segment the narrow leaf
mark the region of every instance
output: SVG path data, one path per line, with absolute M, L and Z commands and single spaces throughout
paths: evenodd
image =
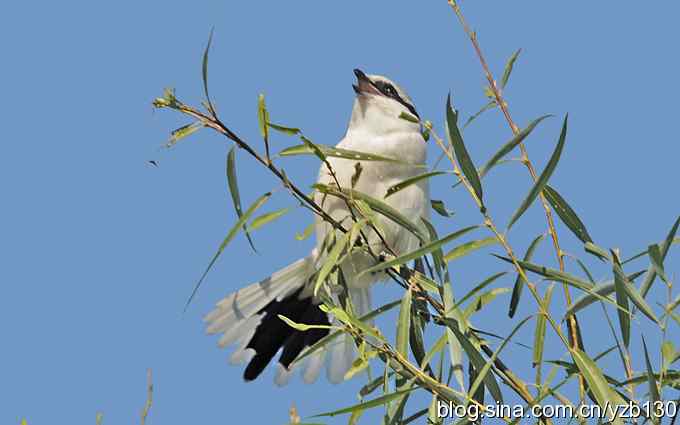
M 562 221 L 574 234 L 578 238 L 584 243 L 593 242 L 585 226 L 573 209 L 569 205 L 563 197 L 552 187 L 546 184 L 543 190 L 543 193 L 550 204 Z
M 644 337 L 642 336 L 643 347 L 645 356 L 645 361 L 651 402 L 652 400 L 655 404 L 660 401 L 660 396 L 655 377 L 653 369 L 650 361 L 648 351 Z M 653 422 L 658 423 L 658 420 Z
M 204 51 L 202 63 L 202 77 L 205 95 L 209 110 L 211 115 L 215 116 L 215 111 L 210 98 L 208 88 L 208 62 L 209 52 L 211 45 L 213 36 L 214 28 L 210 32 L 208 42 Z
M 550 280 L 562 282 L 582 290 L 588 291 L 592 289 L 594 285 L 589 282 L 568 273 L 558 270 L 537 265 L 526 261 L 518 260 L 518 264 L 524 269 L 542 276 Z M 512 260 L 507 257 L 491 254 L 498 258 L 512 264 Z
M 333 269 L 338 265 L 338 259 L 345 248 L 349 240 L 350 232 L 347 232 L 334 242 L 335 244 L 324 260 L 324 262 L 321 268 L 318 272 L 316 282 L 314 286 L 314 294 L 317 294 L 322 284 L 330 274 Z
M 461 135 L 457 125 L 458 113 L 451 107 L 451 97 L 449 93 L 446 106 L 446 114 L 447 132 L 449 139 L 464 175 L 474 190 L 479 201 L 483 204 L 483 197 L 482 188 L 479 176 L 475 167 L 465 146 Z
M 321 192 L 350 201 L 355 200 L 360 200 L 366 202 L 370 208 L 413 233 L 422 242 L 427 241 L 427 237 L 423 233 L 422 229 L 417 226 L 410 220 L 391 206 L 364 193 L 352 189 L 344 188 L 339 189 L 328 185 L 320 184 L 315 184 L 313 187 Z
M 185 306 L 185 310 L 189 305 L 197 292 L 204 279 L 226 247 L 243 227 L 252 214 L 266 202 L 271 196 L 271 191 L 263 195 L 255 201 L 239 219 L 236 224 L 232 227 L 209 263 L 206 269 L 195 286 Z
M 437 249 L 439 249 L 445 244 L 479 227 L 475 225 L 467 227 L 452 233 L 438 240 L 429 243 L 411 252 L 388 261 L 382 262 L 360 272 L 358 276 L 361 276 L 370 273 L 387 269 L 397 265 L 400 265 L 424 256 Z
M 662 257 L 661 251 L 659 245 L 655 244 L 651 244 L 648 248 L 649 257 L 655 273 L 665 282 L 668 283 L 669 281 L 665 273 L 663 263 L 664 259 Z
M 281 217 L 287 213 L 292 209 L 290 208 L 282 208 L 259 216 L 253 219 L 248 227 L 251 232 Z
M 626 287 L 628 283 L 621 269 L 620 264 L 617 263 L 618 258 L 614 253 L 613 258 L 613 269 L 615 285 L 616 300 L 620 309 L 617 310 L 623 340 L 625 347 L 629 347 L 630 339 L 630 313 L 624 312 L 629 310 L 628 297 Z
M 301 241 L 306 239 L 311 235 L 315 228 L 315 223 L 310 223 L 304 230 L 301 234 L 298 233 L 297 232 L 295 236 L 296 240 Z
M 474 365 L 475 369 L 481 371 L 487 362 L 481 355 L 467 337 L 462 334 L 458 327 L 457 320 L 446 318 L 444 320 L 446 324 L 454 333 L 457 339 L 467 354 L 470 361 Z M 495 401 L 502 404 L 503 400 L 502 394 L 494 376 L 488 373 L 482 377 L 485 385 L 488 389 Z
M 556 147 L 548 163 L 527 196 L 516 211 L 511 218 L 507 227 L 510 229 L 513 225 L 534 201 L 538 195 L 544 188 L 555 169 L 561 155 L 566 138 L 567 130 L 568 115 L 566 115 L 563 124 L 560 136 Z
M 411 318 L 412 291 L 410 289 L 405 291 L 405 293 L 402 299 L 397 325 L 396 346 L 397 351 L 405 358 L 408 358 L 408 349 L 409 333 Z
M 576 300 L 574 302 L 564 315 L 567 316 L 575 313 L 590 305 L 598 300 L 616 304 L 611 300 L 607 296 L 615 292 L 615 282 L 611 280 L 594 286 L 587 294 L 585 294 Z M 636 279 L 644 273 L 644 271 L 639 271 L 628 276 L 627 278 L 630 282 Z
M 462 128 L 463 130 L 468 127 L 471 123 L 485 112 L 495 107 L 497 104 L 495 100 L 490 100 L 489 102 L 484 105 L 481 109 L 467 119 Z
M 338 337 L 344 334 L 344 332 L 339 330 L 339 331 L 332 332 L 311 346 L 307 347 L 294 361 L 289 367 L 292 367 L 308 356 L 321 349 Z M 365 322 L 370 320 L 400 305 L 401 300 L 398 300 L 385 304 L 361 317 L 358 320 Z
M 457 308 L 469 299 L 485 288 L 490 284 L 494 282 L 498 278 L 507 274 L 507 272 L 501 272 L 493 275 L 484 280 L 476 286 L 471 290 L 456 303 L 453 308 Z
M 514 64 L 520 54 L 522 49 L 520 48 L 511 55 L 505 66 L 503 74 L 501 80 L 501 88 L 505 88 L 508 82 L 510 76 L 513 70 Z
M 434 171 L 417 175 L 404 180 L 388 188 L 384 197 L 386 198 L 408 187 L 421 181 L 438 175 L 447 174 L 447 172 L 441 171 Z
M 350 413 L 361 410 L 365 410 L 384 405 L 402 396 L 403 395 L 412 391 L 418 387 L 412 387 L 406 390 L 393 392 L 374 399 L 345 408 L 315 415 L 312 417 L 334 416 L 342 414 Z
M 268 141 L 269 135 L 268 129 L 269 127 L 269 114 L 266 108 L 265 97 L 263 93 L 258 96 L 258 119 L 260 131 L 261 135 L 265 141 Z
M 431 200 L 431 205 L 432 209 L 440 215 L 448 218 L 454 215 L 453 211 L 451 211 L 447 210 L 442 200 Z
M 601 370 L 593 360 L 589 358 L 587 354 L 583 351 L 576 349 L 571 351 L 572 356 L 578 368 L 584 377 L 589 387 L 595 396 L 596 400 L 600 406 L 605 410 L 607 405 L 611 407 L 626 404 L 621 396 L 609 386 Z M 623 421 L 618 417 L 612 422 L 618 425 L 622 425 Z
M 508 317 L 513 318 L 519 303 L 524 286 L 524 282 L 518 272 L 513 288 L 511 299 L 509 306 Z M 526 262 L 530 261 L 536 249 L 540 243 L 545 237 L 545 233 L 537 237 L 531 242 L 524 255 L 523 260 Z
M 653 311 L 644 299 L 627 278 L 623 272 L 618 256 L 612 251 L 612 255 L 614 259 L 613 263 L 614 265 L 615 285 L 618 278 L 627 296 L 640 311 L 651 320 L 658 324 L 659 322 Z M 618 293 L 618 286 L 617 291 Z
M 289 326 L 300 331 L 307 331 L 311 329 L 333 329 L 337 327 L 328 325 L 311 325 L 298 323 L 280 314 L 279 313 L 278 318 L 285 322 Z
M 546 316 L 540 313 L 537 317 L 534 339 L 533 355 L 532 366 L 540 368 L 543 358 L 546 328 Z M 547 290 L 542 301 L 543 307 L 544 310 L 549 312 L 550 304 L 554 285 L 550 285 Z M 537 379 L 537 384 L 540 384 L 540 379 Z M 538 374 L 537 378 L 541 376 Z
M 392 158 L 380 155 L 340 148 L 336 148 L 321 144 L 314 144 L 326 157 L 335 157 L 350 160 L 373 161 L 379 161 L 406 164 L 405 162 Z M 279 157 L 315 154 L 314 150 L 308 145 L 303 143 L 303 144 L 290 147 L 279 152 Z M 408 164 L 414 166 L 419 166 L 415 164 Z
M 448 263 L 452 261 L 465 256 L 475 251 L 491 245 L 497 244 L 498 240 L 494 237 L 488 237 L 481 239 L 475 240 L 465 243 L 454 248 L 450 251 L 444 256 L 444 261 Z
M 235 156 L 235 152 L 236 146 L 233 146 L 230 150 L 227 156 L 227 181 L 235 211 L 239 220 L 242 216 L 242 209 L 238 184 L 236 171 Z M 243 229 L 252 251 L 257 252 L 248 230 L 244 223 Z
M 527 127 L 523 129 L 509 141 L 505 144 L 480 168 L 479 173 L 481 177 L 485 176 L 489 171 L 499 163 L 502 158 L 513 150 L 519 144 L 524 141 L 540 122 L 553 115 L 544 115 L 532 121 Z
M 298 135 L 302 132 L 299 128 L 289 127 L 284 126 L 270 122 L 266 122 L 268 127 L 285 134 L 290 135 Z
M 473 383 L 470 388 L 469 393 L 474 394 L 477 389 L 488 375 L 491 369 L 491 367 L 494 363 L 502 350 L 504 349 L 507 344 L 517 332 L 532 316 L 528 316 L 517 324 L 513 329 L 509 335 L 503 340 L 501 344 L 494 352 L 490 359 L 486 361 L 483 367 L 479 372 L 478 375 Z
M 666 238 L 662 244 L 660 249 L 661 253 L 661 258 L 663 262 L 670 248 L 673 243 L 675 236 L 680 225 L 680 215 L 674 223 Z M 640 288 L 640 292 L 645 298 L 653 283 L 656 277 L 656 273 L 654 269 L 653 265 L 650 265 L 647 275 Z
M 198 121 L 185 125 L 172 131 L 169 141 L 166 143 L 166 147 L 169 148 L 173 146 L 180 140 L 190 135 L 204 127 L 202 123 Z

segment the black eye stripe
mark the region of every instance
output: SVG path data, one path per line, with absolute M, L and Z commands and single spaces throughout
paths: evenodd
M 405 101 L 398 93 L 394 87 L 390 84 L 383 81 L 376 81 L 372 83 L 382 94 L 395 100 L 407 108 L 412 114 L 418 118 L 420 118 L 416 111 L 414 106 Z

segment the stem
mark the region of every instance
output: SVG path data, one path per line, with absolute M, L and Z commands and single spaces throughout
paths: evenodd
M 475 33 L 469 27 L 456 0 L 447 0 L 449 5 L 453 8 L 465 32 L 469 37 L 480 62 L 492 93 L 504 116 L 513 133 L 516 135 L 521 131 L 511 117 L 507 104 L 493 76 L 482 52 Z M 551 209 L 549 204 L 542 192 L 539 195 L 545 214 L 548 226 L 548 230 L 552 240 L 560 271 L 565 271 L 564 254 L 561 249 Z M 568 327 L 571 346 L 574 349 L 579 349 L 578 332 L 578 326 L 576 316 L 571 314 L 568 318 Z M 519 146 L 521 153 L 521 162 L 525 165 L 535 183 L 538 178 L 536 171 L 529 157 L 523 141 Z M 572 302 L 569 288 L 567 284 L 563 283 L 563 288 L 567 309 L 571 306 Z M 581 399 L 585 392 L 585 384 L 583 376 L 579 374 L 579 387 Z

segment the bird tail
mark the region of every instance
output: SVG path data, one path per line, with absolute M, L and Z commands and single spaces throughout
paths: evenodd
M 237 347 L 230 357 L 230 361 L 233 365 L 248 361 L 244 374 L 245 381 L 255 380 L 280 349 L 284 348 L 279 360 L 280 365 L 277 383 L 284 384 L 288 377 L 288 367 L 297 356 L 305 347 L 313 344 L 328 333 L 328 329 L 312 329 L 304 332 L 295 330 L 279 319 L 278 315 L 283 315 L 298 323 L 313 324 L 329 324 L 326 313 L 322 312 L 311 297 L 302 298 L 304 287 L 315 270 L 315 252 L 276 272 L 269 277 L 232 293 L 217 303 L 216 308 L 204 318 L 208 334 L 223 334 L 217 344 L 221 347 L 226 347 L 236 343 Z M 318 369 L 311 374 L 318 375 Z

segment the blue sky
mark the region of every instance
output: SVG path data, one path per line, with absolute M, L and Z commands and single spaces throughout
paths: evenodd
M 154 370 L 155 398 L 149 424 L 253 422 L 283 424 L 293 402 L 303 416 L 355 403 L 360 379 L 335 387 L 323 381 L 307 387 L 297 379 L 283 390 L 273 386 L 271 369 L 253 384 L 242 383 L 242 368 L 227 365 L 226 353 L 204 334 L 200 319 L 220 297 L 240 286 L 259 279 L 309 252 L 313 241 L 297 242 L 294 237 L 312 218 L 299 209 L 253 235 L 260 254 L 252 255 L 241 235 L 229 246 L 185 315 L 182 307 L 200 273 L 235 219 L 226 186 L 225 158 L 229 143 L 205 130 L 168 151 L 162 147 L 170 130 L 188 122 L 170 111 L 152 111 L 151 102 L 167 86 L 175 87 L 179 97 L 193 105 L 201 101 L 200 58 L 211 27 L 216 28 L 210 63 L 211 94 L 224 121 L 258 147 L 257 95 L 265 92 L 273 121 L 302 128 L 317 143 L 335 144 L 343 135 L 351 107 L 353 67 L 387 75 L 406 87 L 422 115 L 441 128 L 446 92 L 451 91 L 464 118 L 484 105 L 482 74 L 477 59 L 445 0 L 424 2 L 229 2 L 223 1 L 13 2 L 4 4 L 0 16 L 3 62 L 1 83 L 3 128 L 0 161 L 3 207 L 0 213 L 0 318 L 3 350 L 0 359 L 0 424 L 14 424 L 26 417 L 30 424 L 93 423 L 96 412 L 104 412 L 104 423 L 135 423 L 145 399 L 145 370 Z M 678 195 L 677 76 L 678 5 L 670 1 L 623 7 L 620 3 L 465 2 L 464 10 L 497 77 L 513 50 L 523 48 L 506 93 L 514 119 L 521 125 L 547 112 L 558 116 L 537 129 L 527 142 L 531 158 L 541 170 L 556 142 L 562 115 L 570 113 L 568 141 L 552 182 L 582 216 L 595 240 L 603 247 L 619 247 L 626 257 L 663 238 L 680 211 Z M 525 169 L 512 165 L 500 168 L 485 181 L 492 215 L 503 225 L 531 187 Z M 482 163 L 511 134 L 498 111 L 490 111 L 464 133 L 473 158 Z M 458 213 L 453 220 L 436 222 L 444 232 L 480 221 L 467 196 L 439 178 L 432 193 Z M 451 266 L 459 293 L 506 266 L 481 253 Z M 278 184 L 244 155 L 239 155 L 239 177 L 245 205 Z M 520 253 L 545 226 L 541 209 L 534 205 L 513 229 L 509 237 Z M 582 315 L 586 341 L 596 352 L 610 344 L 598 308 Z M 506 319 L 507 295 L 474 322 L 481 327 L 506 334 L 514 324 Z M 300 186 L 312 185 L 318 167 L 312 159 L 287 159 L 281 164 Z M 530 353 L 515 346 L 506 353 L 507 362 L 526 365 Z M 568 251 L 585 255 L 566 228 L 558 227 Z M 381 285 L 377 302 L 396 299 L 400 292 L 391 285 Z M 280 192 L 266 208 L 294 205 Z M 518 317 L 529 315 L 536 309 L 527 296 Z M 547 243 L 537 261 L 555 264 Z M 294 142 L 279 136 L 272 142 L 277 150 Z M 608 267 L 594 264 L 598 279 L 608 276 Z M 678 254 L 670 254 L 668 268 L 676 274 Z M 532 325 L 517 337 L 530 344 Z M 515 277 L 508 277 L 498 286 L 511 286 Z M 649 331 L 648 340 L 658 342 L 659 335 Z

